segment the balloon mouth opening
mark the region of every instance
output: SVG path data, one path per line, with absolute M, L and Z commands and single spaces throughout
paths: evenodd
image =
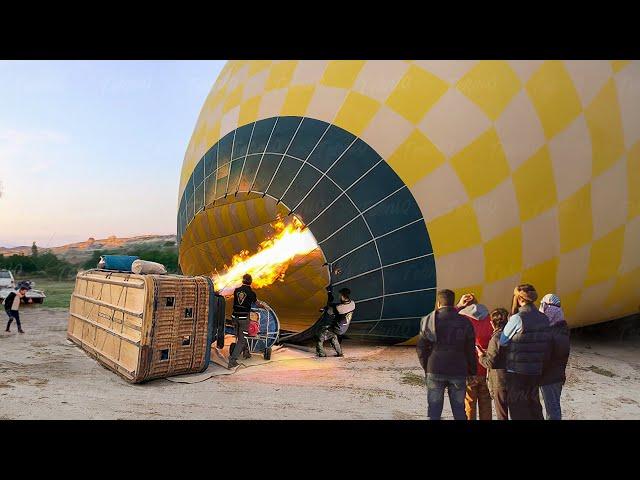
M 287 206 L 273 198 L 254 193 L 241 193 L 237 195 L 218 200 L 194 216 L 194 230 L 207 229 L 213 234 L 208 241 L 197 243 L 180 251 L 180 263 L 185 274 L 210 276 L 214 282 L 214 290 L 226 297 L 231 297 L 235 288 L 241 286 L 243 275 L 248 273 L 252 278 L 251 286 L 260 300 L 267 302 L 277 313 L 283 330 L 300 332 L 312 326 L 318 319 L 327 299 L 326 287 L 330 284 L 330 270 L 324 254 L 313 234 L 300 217 L 290 211 Z M 231 314 L 232 301 L 226 301 L 227 315 Z M 233 219 L 245 218 L 244 224 Z

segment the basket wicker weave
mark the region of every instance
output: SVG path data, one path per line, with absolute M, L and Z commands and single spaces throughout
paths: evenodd
M 71 299 L 68 329 L 68 338 L 105 366 L 132 383 L 138 383 L 152 379 L 202 371 L 208 366 L 214 321 L 209 320 L 214 317 L 216 304 L 213 300 L 213 285 L 207 277 L 188 277 L 173 275 L 147 275 L 91 270 L 77 274 L 75 289 Z

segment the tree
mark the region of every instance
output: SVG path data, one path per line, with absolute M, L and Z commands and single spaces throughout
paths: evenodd
M 31 248 L 33 258 L 38 256 L 38 248 L 35 241 L 34 241 Z

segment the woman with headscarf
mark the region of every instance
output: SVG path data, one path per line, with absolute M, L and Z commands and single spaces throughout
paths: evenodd
M 513 420 L 528 419 L 544 420 L 539 395 L 539 388 L 544 365 L 548 360 L 551 344 L 551 335 L 548 317 L 537 309 L 534 303 L 538 297 L 535 288 L 529 284 L 520 284 L 514 290 L 512 305 L 512 314 L 504 328 L 499 341 L 500 347 L 508 347 L 506 358 L 507 382 L 507 400 L 509 412 Z
M 485 351 L 479 348 L 477 350 L 479 362 L 488 370 L 488 384 L 490 393 L 493 400 L 496 412 L 496 416 L 498 420 L 508 420 L 508 410 L 506 380 L 506 349 L 500 347 L 499 341 L 504 327 L 508 321 L 509 315 L 508 311 L 503 308 L 497 308 L 490 313 L 490 320 L 493 330 L 493 334 Z
M 570 351 L 569 329 L 565 320 L 559 297 L 554 294 L 547 294 L 542 298 L 539 310 L 548 317 L 551 329 L 551 351 L 548 361 L 543 370 L 540 388 L 545 406 L 547 420 L 562 420 L 560 400 L 562 389 L 566 379 L 565 371 Z

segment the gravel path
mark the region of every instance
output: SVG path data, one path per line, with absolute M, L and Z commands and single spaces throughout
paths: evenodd
M 24 335 L 2 333 L 0 337 L 0 419 L 359 419 L 424 419 L 426 415 L 426 398 L 422 373 L 413 347 L 386 347 L 345 343 L 345 358 L 305 358 L 256 366 L 194 384 L 179 384 L 162 379 L 139 385 L 130 385 L 66 341 L 67 311 L 30 307 L 22 311 Z M 640 419 L 640 341 L 598 341 L 574 339 L 563 403 L 565 417 L 573 419 Z M 444 418 L 451 418 L 449 406 L 445 406 Z

